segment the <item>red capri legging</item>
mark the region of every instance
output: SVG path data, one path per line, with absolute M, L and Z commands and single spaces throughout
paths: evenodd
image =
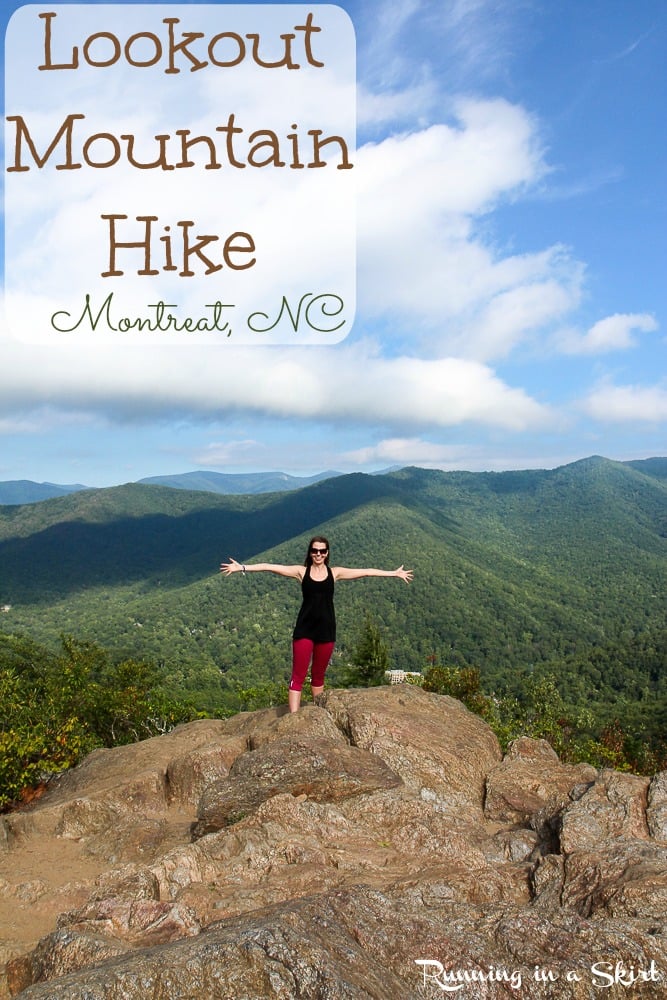
M 293 640 L 292 646 L 293 652 L 293 666 L 289 689 L 296 691 L 301 691 L 309 668 L 311 669 L 311 686 L 320 687 L 324 685 L 325 672 L 331 658 L 335 644 L 334 642 L 315 642 L 307 637 Z

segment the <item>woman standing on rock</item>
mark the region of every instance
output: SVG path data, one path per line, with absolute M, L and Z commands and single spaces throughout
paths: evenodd
M 324 536 L 317 536 L 311 539 L 303 566 L 266 563 L 242 564 L 233 559 L 219 567 L 223 574 L 267 571 L 300 580 L 303 598 L 292 637 L 293 663 L 288 697 L 290 713 L 298 711 L 303 684 L 310 666 L 311 674 L 311 691 L 314 698 L 323 692 L 325 673 L 334 649 L 336 634 L 336 624 L 333 598 L 335 581 L 357 579 L 363 577 L 397 577 L 408 583 L 413 579 L 413 571 L 400 567 L 393 571 L 370 568 L 329 567 L 329 542 Z

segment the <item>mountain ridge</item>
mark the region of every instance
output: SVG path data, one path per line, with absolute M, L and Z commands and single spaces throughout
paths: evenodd
M 334 471 L 327 471 L 308 477 L 297 477 L 279 471 L 241 474 L 220 473 L 200 470 L 171 476 L 155 476 L 141 479 L 136 481 L 143 484 L 165 486 L 172 488 L 218 493 L 225 495 L 235 494 L 251 494 L 298 489 L 342 474 Z
M 45 482 L 39 483 L 29 480 L 9 480 L 0 483 L 0 505 L 18 505 L 33 503 L 87 489 L 83 484 L 72 484 L 68 485 Z
M 233 474 L 200 470 L 179 474 L 147 477 L 132 482 L 139 484 L 160 486 L 189 491 L 218 493 L 224 495 L 256 494 L 294 490 L 342 474 L 330 470 L 308 477 L 297 477 L 278 471 Z M 93 487 L 80 484 L 65 485 L 46 482 L 40 483 L 29 480 L 11 480 L 0 483 L 0 505 L 13 506 L 40 502 L 76 492 L 114 488 L 110 487 Z
M 190 491 L 218 493 L 222 495 L 250 495 L 299 489 L 327 479 L 346 475 L 337 471 L 329 470 L 307 477 L 297 477 L 278 471 L 270 471 L 254 473 L 220 473 L 208 470 L 198 470 L 185 473 L 147 477 L 111 487 L 94 487 L 81 484 L 58 484 L 47 482 L 40 483 L 30 480 L 16 480 L 0 481 L 0 506 L 13 506 L 35 503 L 76 492 L 117 488 L 117 486 L 135 484 L 160 486 Z M 659 479 L 667 479 L 667 458 L 653 457 L 648 459 L 632 460 L 618 463 Z M 525 469 L 482 472 L 461 472 L 470 476 L 488 476 L 527 475 L 536 471 L 557 471 Z M 401 467 L 394 466 L 367 475 L 383 476 L 401 471 Z M 582 462 L 613 461 L 599 456 L 590 456 L 569 464 L 575 466 Z M 444 473 L 455 475 L 457 471 Z

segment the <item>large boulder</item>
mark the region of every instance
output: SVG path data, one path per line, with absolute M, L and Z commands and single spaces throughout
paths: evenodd
M 563 810 L 560 821 L 560 847 L 565 855 L 584 849 L 599 850 L 603 843 L 620 840 L 648 840 L 650 836 L 647 813 L 650 778 L 604 770 L 584 793 Z
M 573 789 L 592 783 L 598 774 L 594 768 L 587 764 L 570 765 L 562 763 L 548 742 L 525 737 L 512 741 L 501 763 L 489 772 L 486 783 L 485 814 L 487 818 L 505 823 L 526 824 L 536 813 L 556 815 L 568 801 Z
M 487 773 L 502 757 L 497 738 L 483 720 L 469 711 L 459 702 L 449 697 L 425 692 L 413 685 L 405 684 L 355 691 L 334 690 L 324 694 L 320 703 L 332 716 L 351 744 L 381 757 L 403 780 L 406 786 L 431 803 L 436 811 L 468 815 L 481 820 Z
M 279 794 L 304 795 L 314 801 L 336 801 L 398 786 L 403 782 L 380 758 L 366 751 L 322 737 L 292 739 L 288 737 L 267 743 L 239 757 L 233 764 L 228 776 L 213 783 L 205 791 L 199 804 L 199 819 L 193 829 L 193 836 L 199 837 L 233 823 L 252 812 L 265 800 Z

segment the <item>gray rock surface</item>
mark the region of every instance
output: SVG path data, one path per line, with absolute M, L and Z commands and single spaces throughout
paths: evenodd
M 1 996 L 30 1000 L 252 1000 L 283 998 L 403 1000 L 454 995 L 467 998 L 667 997 L 667 775 L 646 778 L 561 763 L 544 741 L 516 740 L 503 759 L 496 739 L 485 723 L 454 700 L 401 685 L 357 691 L 331 691 L 293 716 L 274 709 L 189 724 L 163 737 L 111 751 L 96 751 L 25 811 L 4 816 L 0 848 Z

